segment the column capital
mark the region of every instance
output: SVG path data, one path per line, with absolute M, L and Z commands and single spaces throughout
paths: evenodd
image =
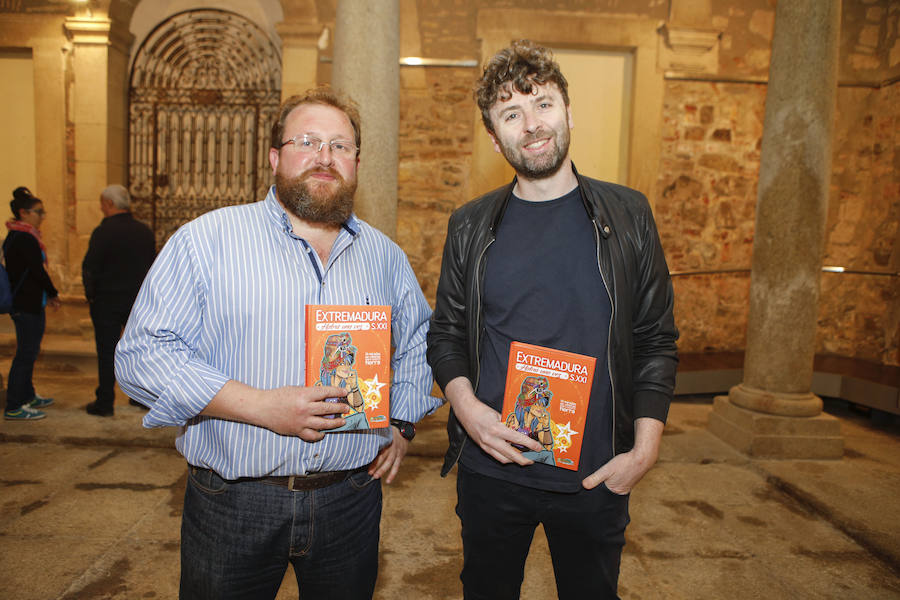
M 88 46 L 93 45 L 101 45 L 112 46 L 126 54 L 134 39 L 133 35 L 125 29 L 107 18 L 67 17 L 63 26 L 67 37 L 76 45 Z
M 84 45 L 109 45 L 112 20 L 105 18 L 68 17 L 65 21 L 64 26 L 67 37 L 75 44 Z
M 656 29 L 659 36 L 658 58 L 660 68 L 667 71 L 695 74 L 699 73 L 714 74 L 718 72 L 718 61 L 720 41 L 723 32 L 718 30 L 697 28 L 664 23 Z
M 289 46 L 312 47 L 316 47 L 323 31 L 326 27 L 318 23 L 308 22 L 282 22 L 275 25 L 275 29 L 282 41 L 283 45 Z

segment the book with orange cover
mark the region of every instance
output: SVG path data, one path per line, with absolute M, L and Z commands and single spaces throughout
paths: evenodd
M 391 332 L 391 307 L 364 305 L 306 305 L 306 386 L 329 385 L 348 389 L 347 402 L 350 408 L 341 415 L 347 421 L 344 425 L 329 432 L 389 427 L 389 400 Z
M 501 415 L 507 426 L 535 439 L 545 447 L 541 452 L 523 450 L 523 456 L 535 461 L 571 470 L 578 470 L 579 460 L 595 366 L 596 358 L 564 351 L 518 342 L 511 343 L 503 405 Z

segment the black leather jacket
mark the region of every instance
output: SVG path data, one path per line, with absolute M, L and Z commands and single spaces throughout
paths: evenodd
M 611 298 L 613 310 L 609 335 L 608 368 L 613 388 L 613 454 L 629 451 L 634 445 L 634 419 L 642 417 L 652 417 L 665 422 L 674 387 L 677 358 L 676 340 L 678 335 L 673 316 L 673 291 L 669 274 L 649 204 L 643 195 L 629 188 L 580 176 L 575 170 L 587 216 L 595 226 L 598 268 Z M 486 250 L 495 239 L 495 234 L 515 183 L 497 189 L 459 208 L 450 216 L 434 310 L 427 339 L 427 357 L 441 390 L 457 376 L 466 376 L 477 390 L 479 375 L 479 354 L 483 330 L 481 302 Z M 448 424 L 449 446 L 441 473 L 446 476 L 458 459 L 468 435 L 451 410 Z

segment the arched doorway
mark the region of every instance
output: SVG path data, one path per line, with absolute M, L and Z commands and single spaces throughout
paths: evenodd
M 262 199 L 272 180 L 268 159 L 270 127 L 280 102 L 281 65 L 277 48 L 260 28 L 240 15 L 222 10 L 201 9 L 178 13 L 157 26 L 142 44 L 134 59 L 129 90 L 129 187 L 133 197 L 133 211 L 138 218 L 152 224 L 159 247 L 182 224 L 214 208 Z

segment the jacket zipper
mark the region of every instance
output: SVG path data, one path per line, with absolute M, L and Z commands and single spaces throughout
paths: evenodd
M 478 304 L 476 314 L 475 332 L 478 337 L 475 346 L 476 371 L 473 383 L 473 392 L 477 390 L 478 384 L 480 380 L 480 350 L 481 322 L 481 305 L 482 301 L 479 291 L 481 280 L 480 266 L 488 249 L 494 242 L 496 238 L 492 238 L 484 247 L 481 252 L 476 263 L 475 268 L 476 277 L 475 278 L 475 294 Z M 461 454 L 466 443 L 469 438 L 468 434 L 464 435 L 458 452 L 453 462 L 454 466 L 459 461 Z
M 482 302 L 479 289 L 482 278 L 480 270 L 483 259 L 488 249 L 494 242 L 496 238 L 492 238 L 482 250 L 476 263 L 477 275 L 475 283 L 476 285 L 476 297 L 478 300 L 478 309 L 476 313 L 476 330 L 479 336 L 476 345 L 476 375 L 474 384 L 476 389 L 480 381 L 480 352 L 481 322 L 482 312 L 481 308 Z
M 611 365 L 611 343 L 612 327 L 615 317 L 616 307 L 600 262 L 600 238 L 599 229 L 596 220 L 592 219 L 592 223 L 594 227 L 597 256 L 597 264 L 600 275 L 610 301 L 611 309 L 611 314 L 608 327 L 607 344 L 607 369 L 610 381 L 611 396 L 612 428 L 612 452 L 614 457 L 616 454 L 616 400 L 615 385 Z

